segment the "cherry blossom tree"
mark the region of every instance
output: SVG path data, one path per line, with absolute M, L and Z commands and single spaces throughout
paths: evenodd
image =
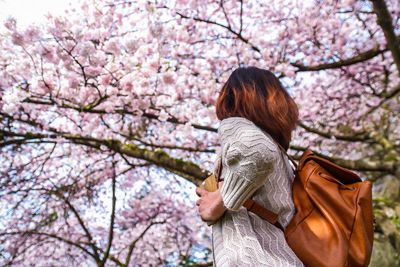
M 219 144 L 214 104 L 221 86 L 236 67 L 252 65 L 272 70 L 294 97 L 300 108 L 301 119 L 289 152 L 297 159 L 308 148 L 374 182 L 377 223 L 375 248 L 372 265 L 385 260 L 388 267 L 398 263 L 400 240 L 400 120 L 400 4 L 394 0 L 354 1 L 217 1 L 195 0 L 165 1 L 88 1 L 81 1 L 79 7 L 68 9 L 63 17 L 49 15 L 46 25 L 32 25 L 22 29 L 13 18 L 6 19 L 0 42 L 1 52 L 0 79 L 0 169 L 1 175 L 0 206 L 0 261 L 3 265 L 134 266 L 211 266 L 210 229 L 201 222 L 194 205 L 194 187 L 211 173 Z

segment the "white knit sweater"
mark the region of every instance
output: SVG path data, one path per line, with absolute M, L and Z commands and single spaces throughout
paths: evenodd
M 269 134 L 264 131 L 248 119 L 240 117 L 230 117 L 221 121 L 218 132 L 221 143 L 221 152 L 215 163 L 215 170 L 222 155 L 222 176 L 224 182 L 220 190 L 224 204 L 227 208 L 225 214 L 212 226 L 213 252 L 213 264 L 218 267 L 249 266 L 269 266 L 273 267 L 284 266 L 304 266 L 287 244 L 283 232 L 278 228 L 250 212 L 242 206 L 246 199 L 250 197 L 265 207 L 279 214 L 279 221 L 283 227 L 287 226 L 295 211 L 291 193 L 291 186 L 293 174 L 286 156 L 279 149 Z

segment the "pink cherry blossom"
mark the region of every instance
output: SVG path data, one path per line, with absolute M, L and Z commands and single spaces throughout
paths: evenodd
M 275 74 L 299 106 L 301 124 L 293 134 L 290 153 L 298 158 L 307 147 L 377 183 L 375 190 L 379 194 L 381 176 L 395 180 L 400 157 L 398 88 L 400 83 L 399 64 L 388 46 L 387 31 L 379 25 L 372 1 L 271 1 L 267 3 L 230 0 L 226 1 L 136 1 L 82 0 L 79 7 L 71 8 L 62 16 L 49 15 L 45 24 L 23 28 L 12 18 L 5 20 L 0 45 L 0 140 L 1 204 L 0 239 L 3 252 L 0 265 L 33 266 L 187 266 L 211 263 L 211 231 L 196 214 L 194 187 L 212 170 L 216 154 L 221 148 L 217 131 L 219 123 L 215 113 L 215 103 L 223 84 L 238 66 L 255 66 L 269 70 Z M 400 10 L 398 1 L 386 0 L 395 36 L 399 34 Z M 387 230 L 383 228 L 382 240 L 389 245 Z M 393 222 L 384 217 L 378 217 L 394 228 Z M 197 167 L 198 173 L 189 172 Z

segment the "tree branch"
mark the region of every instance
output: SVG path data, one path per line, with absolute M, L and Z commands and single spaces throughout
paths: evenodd
M 213 266 L 213 262 L 211 260 L 210 262 L 202 263 L 197 263 L 189 264 L 188 267 L 204 267 Z
M 110 113 L 100 109 L 92 109 L 94 108 L 90 106 L 88 107 L 76 107 L 64 104 L 60 105 L 54 102 L 32 99 L 26 99 L 22 102 L 53 106 L 55 105 L 60 108 L 69 109 L 73 109 L 77 111 L 82 112 L 98 114 L 110 114 Z M 207 126 L 196 124 L 190 124 L 196 129 L 198 129 L 213 132 L 217 132 L 217 129 L 209 126 Z M 137 115 L 132 112 L 130 112 L 124 109 L 118 109 L 113 111 L 115 112 L 115 113 L 123 115 L 130 115 L 135 116 Z M 166 121 L 171 123 L 184 125 L 187 121 L 180 121 L 175 117 L 171 116 L 173 117 L 167 119 Z M 146 118 L 159 120 L 158 118 L 159 116 L 151 113 L 145 112 L 141 115 Z
M 241 32 L 237 32 L 234 30 L 228 25 L 228 26 L 215 21 L 213 21 L 196 17 L 190 17 L 178 12 L 175 13 L 181 17 L 187 19 L 194 19 L 192 20 L 201 22 L 218 26 L 223 28 L 229 31 L 230 32 L 239 39 L 250 46 L 254 51 L 261 53 L 261 50 L 249 41 L 250 40 L 244 37 L 243 36 Z
M 112 244 L 114 233 L 115 210 L 116 206 L 116 179 L 115 166 L 115 162 L 113 162 L 113 166 L 112 183 L 112 201 L 111 206 L 112 206 L 110 222 L 109 231 L 108 244 L 102 260 L 100 264 L 100 266 L 105 266 L 105 264 L 109 256 Z
M 384 172 L 391 173 L 395 173 L 396 169 L 396 165 L 395 162 L 376 161 L 365 158 L 354 160 L 350 160 L 329 156 L 322 154 L 317 151 L 310 149 L 314 154 L 321 157 L 329 160 L 333 162 L 338 165 L 351 170 L 358 171 Z M 289 148 L 298 151 L 304 151 L 308 149 L 307 147 L 293 146 L 293 145 Z M 297 160 L 300 160 L 300 156 L 291 156 Z
M 129 266 L 129 265 L 133 251 L 134 248 L 136 244 L 146 233 L 153 225 L 165 223 L 164 219 L 163 221 L 155 222 L 154 221 L 149 224 L 141 233 L 136 239 L 131 242 L 128 248 L 128 252 L 125 261 L 125 266 Z
M 392 18 L 390 13 L 384 0 L 371 0 L 373 7 L 375 13 L 377 17 L 377 23 L 381 28 L 384 34 L 387 44 L 387 46 L 391 52 L 399 74 L 400 76 L 400 44 L 399 40 L 396 36 L 392 22 Z
M 66 238 L 61 237 L 55 234 L 48 233 L 36 231 L 34 230 L 27 230 L 29 231 L 24 231 L 18 232 L 20 231 L 8 232 L 0 233 L 0 236 L 15 235 L 35 235 L 44 236 L 55 239 L 59 241 L 63 242 L 67 244 L 75 247 L 78 248 L 90 256 L 97 260 L 94 254 L 78 243 L 77 243 Z
M 88 240 L 89 246 L 92 248 L 95 260 L 97 261 L 95 262 L 100 262 L 100 256 L 97 251 L 96 245 L 93 242 L 93 238 L 89 230 L 86 226 L 84 222 L 80 216 L 78 212 L 69 200 L 60 193 L 56 191 L 52 192 L 59 198 L 63 200 L 67 205 L 73 213 L 77 219 L 86 236 Z
M 39 139 L 47 139 L 45 138 L 55 139 L 58 137 L 62 137 L 73 142 L 74 143 L 89 146 L 98 149 L 103 145 L 107 147 L 111 150 L 128 156 L 147 161 L 181 176 L 198 186 L 207 176 L 211 174 L 209 171 L 202 169 L 197 165 L 191 162 L 171 157 L 164 150 L 157 150 L 153 151 L 141 148 L 134 144 L 125 144 L 116 140 L 106 140 L 89 137 L 85 137 L 78 135 L 74 135 L 66 133 L 58 132 L 54 129 L 48 129 L 54 132 L 54 134 L 41 134 L 28 132 L 24 133 L 15 133 L 3 130 L 0 129 L 0 132 L 5 136 L 18 136 L 23 137 L 27 136 Z
M 384 52 L 388 50 L 387 49 L 383 50 L 379 50 L 379 46 L 374 47 L 374 48 L 357 55 L 351 58 L 341 60 L 336 62 L 317 65 L 311 66 L 306 66 L 299 63 L 291 63 L 291 65 L 298 68 L 299 69 L 295 72 L 316 71 L 339 68 L 355 64 L 366 61 L 373 58 L 378 55 L 379 55 Z
M 352 142 L 370 142 L 370 143 L 374 141 L 373 139 L 369 137 L 368 133 L 355 133 L 355 135 L 340 135 L 329 132 L 325 132 L 315 128 L 310 127 L 301 122 L 299 122 L 299 126 L 307 131 L 318 135 L 325 138 L 330 139 L 334 138 L 337 140 Z
M 359 117 L 358 120 L 362 120 L 363 119 L 367 116 L 374 112 L 381 107 L 388 101 L 393 98 L 399 95 L 400 93 L 400 83 L 399 85 L 391 90 L 391 91 L 384 94 L 382 94 L 382 97 L 377 105 L 372 107 L 366 112 Z

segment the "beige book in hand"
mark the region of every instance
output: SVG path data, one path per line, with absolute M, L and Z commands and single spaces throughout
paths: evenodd
M 213 192 L 217 190 L 218 188 L 218 186 L 216 178 L 214 174 L 211 175 L 205 179 L 201 185 L 201 187 L 210 192 Z

